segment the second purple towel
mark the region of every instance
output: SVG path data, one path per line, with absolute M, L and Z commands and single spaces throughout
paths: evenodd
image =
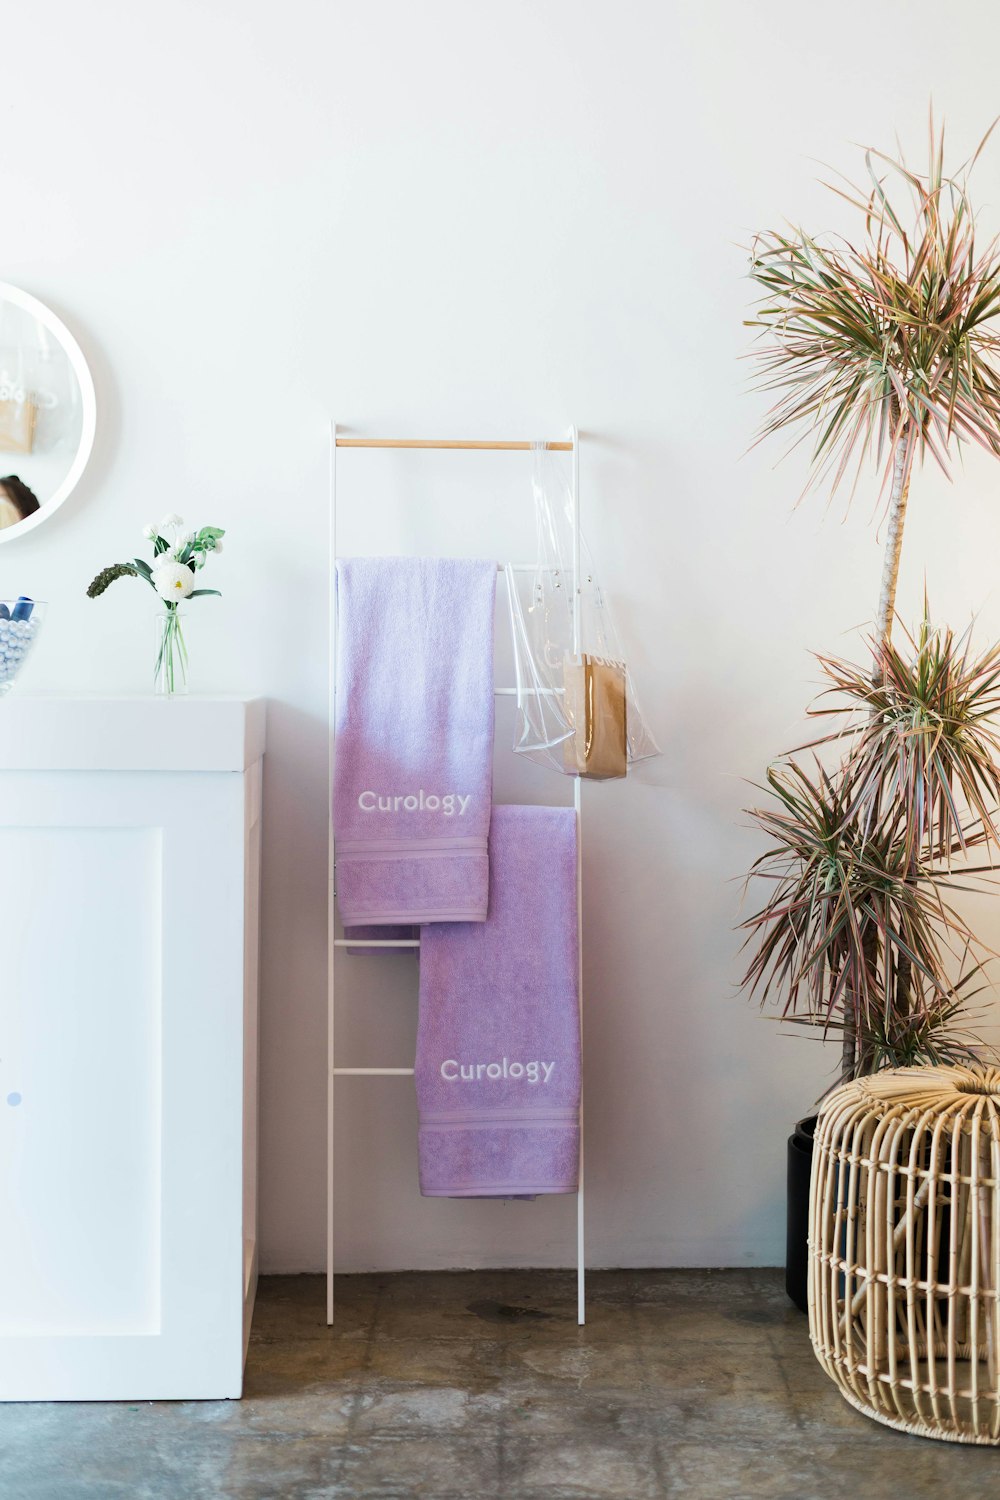
M 486 912 L 488 886 L 487 839 L 491 811 L 494 708 L 493 653 L 496 562 L 438 559 L 356 558 L 337 561 L 338 650 L 334 808 L 338 905 L 345 928 L 439 922 L 483 922 Z
M 415 1077 L 420 1120 L 419 1145 L 421 1192 L 427 1196 L 494 1197 L 574 1192 L 578 1187 L 580 1079 L 576 873 L 576 815 L 570 808 L 494 806 L 489 840 L 490 892 L 487 922 L 480 926 L 427 925 L 421 935 L 419 1017 Z

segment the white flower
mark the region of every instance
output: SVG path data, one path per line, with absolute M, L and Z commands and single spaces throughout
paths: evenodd
M 145 539 L 150 540 L 154 540 L 158 533 L 155 525 L 151 523 L 143 528 L 142 534 Z
M 153 560 L 151 565 L 154 571 L 161 566 L 175 561 L 177 554 L 177 547 L 176 546 L 169 546 L 159 553 Z
M 161 563 L 153 570 L 153 583 L 159 595 L 165 600 L 180 600 L 189 596 L 194 587 L 194 576 L 190 568 L 185 564 L 171 562 Z
M 216 553 L 221 553 L 223 550 L 223 544 L 221 539 L 215 538 L 212 543 L 213 549 Z
M 159 528 L 161 534 L 171 530 L 179 531 L 183 524 L 183 519 L 175 513 L 170 513 L 161 520 Z

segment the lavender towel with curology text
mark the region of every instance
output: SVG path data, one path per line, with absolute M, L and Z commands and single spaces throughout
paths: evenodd
M 572 808 L 494 806 L 490 834 L 490 899 L 486 924 L 476 926 L 427 925 L 421 933 L 419 1015 L 415 1076 L 419 1115 L 420 1188 L 425 1196 L 498 1197 L 573 1192 L 579 1184 L 580 1042 L 578 990 L 576 817 Z
M 488 887 L 487 838 L 490 823 L 494 718 L 493 646 L 496 563 L 479 560 L 356 558 L 337 562 L 337 679 L 334 808 L 337 901 L 345 928 L 438 922 L 484 922 Z

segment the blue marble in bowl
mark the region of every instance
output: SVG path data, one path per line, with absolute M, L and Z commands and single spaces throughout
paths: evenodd
M 22 664 L 27 657 L 40 630 L 45 609 L 44 603 L 22 596 L 15 600 L 0 600 L 0 697 L 10 691 Z

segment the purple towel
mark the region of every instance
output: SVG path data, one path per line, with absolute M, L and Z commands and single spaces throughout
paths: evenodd
M 574 1192 L 578 1187 L 579 1160 L 580 1052 L 578 993 L 575 812 L 570 808 L 495 806 L 490 831 L 490 902 L 485 926 L 425 926 L 421 936 L 419 1017 L 415 1077 L 420 1120 L 419 1143 L 421 1192 L 426 1196 L 493 1197 Z
M 358 558 L 337 562 L 338 646 L 334 809 L 338 905 L 345 928 L 440 922 L 484 922 L 488 890 L 487 837 L 490 822 L 494 717 L 493 645 L 496 562 L 434 559 Z

